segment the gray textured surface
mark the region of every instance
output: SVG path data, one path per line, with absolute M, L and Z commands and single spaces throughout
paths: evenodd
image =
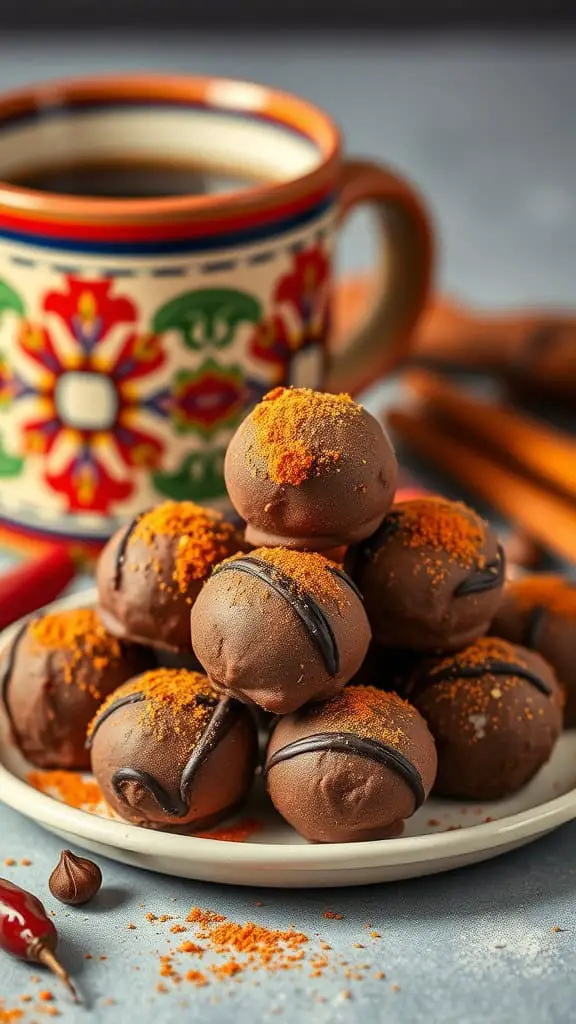
M 191 1021 L 282 1020 L 422 1022 L 565 1024 L 576 1019 L 573 996 L 576 961 L 574 824 L 522 851 L 455 874 L 392 886 L 330 893 L 257 892 L 178 882 L 105 863 L 106 891 L 89 912 L 57 910 L 65 958 L 84 991 L 92 1012 L 70 1009 L 64 997 L 57 1000 L 64 1021 L 172 1021 L 181 1016 Z M 246 43 L 188 39 L 154 44 L 127 38 L 119 42 L 25 42 L 3 38 L 0 44 L 0 89 L 38 78 L 111 68 L 152 67 L 253 77 L 305 93 L 335 114 L 345 128 L 351 152 L 377 155 L 409 170 L 430 196 L 442 237 L 439 276 L 442 286 L 480 303 L 572 302 L 576 277 L 575 230 L 576 212 L 574 106 L 576 95 L 576 45 L 569 41 L 478 44 L 455 39 L 451 44 L 323 44 L 299 41 Z M 146 911 L 184 916 L 193 903 L 214 908 L 237 920 L 254 919 L 267 925 L 294 925 L 314 937 L 319 932 L 349 963 L 371 963 L 363 981 L 347 980 L 342 967 L 318 980 L 296 972 L 251 976 L 197 990 L 186 984 L 157 995 L 158 958 L 171 939 L 168 927 L 145 922 Z M 47 878 L 61 844 L 12 812 L 0 808 L 0 866 L 6 857 L 33 859 L 31 867 L 1 868 L 15 880 L 45 896 Z M 34 993 L 31 968 L 0 958 L 0 996 L 13 1008 L 21 993 Z M 366 265 L 365 222 L 353 226 L 342 247 L 346 267 Z M 328 906 L 343 914 L 343 920 L 324 920 L 322 914 Z M 382 935 L 371 940 L 366 921 Z M 26 1020 L 46 1019 L 26 1009 Z M 375 970 L 385 971 L 386 979 L 375 979 Z

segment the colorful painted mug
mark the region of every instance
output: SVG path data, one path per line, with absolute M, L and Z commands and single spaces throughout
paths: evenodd
M 0 536 L 65 538 L 82 547 L 98 546 L 126 517 L 164 498 L 191 498 L 215 505 L 224 498 L 222 467 L 227 440 L 247 407 L 274 385 L 291 384 L 356 391 L 396 364 L 428 295 L 431 261 L 431 230 L 423 205 L 410 186 L 391 172 L 370 163 L 342 159 L 339 133 L 328 116 L 305 101 L 259 85 L 207 78 L 133 76 L 56 84 L 0 97 Z M 333 246 L 344 215 L 354 206 L 373 203 L 382 223 L 383 278 L 373 309 L 337 358 L 329 352 Z M 103 198 L 27 187 L 40 167 L 46 180 L 56 180 L 56 165 L 132 168 L 135 180 L 159 159 L 171 167 L 207 167 L 217 173 L 250 179 L 245 187 L 222 193 Z

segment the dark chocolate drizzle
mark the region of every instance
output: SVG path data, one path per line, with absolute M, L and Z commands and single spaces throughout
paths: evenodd
M 241 703 L 233 698 L 225 697 L 215 703 L 210 698 L 210 706 L 216 706 L 216 710 L 200 740 L 192 752 L 182 772 L 177 796 L 170 794 L 156 778 L 144 770 L 128 767 L 118 769 L 114 774 L 111 781 L 114 790 L 119 799 L 126 803 L 123 788 L 126 783 L 136 783 L 149 793 L 157 802 L 164 814 L 174 817 L 182 818 L 186 816 L 190 807 L 190 796 L 195 776 L 207 759 L 238 719 L 242 709 Z M 91 746 L 96 733 L 105 720 L 121 707 L 148 699 L 144 693 L 136 692 L 119 699 L 109 706 L 98 718 L 87 742 L 87 746 Z M 201 694 L 198 699 L 200 703 L 206 704 L 207 700 Z
M 8 690 L 12 675 L 19 646 L 27 630 L 29 623 L 24 622 L 16 633 L 10 645 L 4 669 L 0 683 L 0 694 L 6 713 L 11 725 L 13 726 L 12 718 L 8 702 Z
M 115 591 L 119 591 L 122 581 L 122 574 L 129 542 L 134 531 L 146 512 L 141 512 L 132 520 L 122 537 L 116 549 L 113 587 Z
M 137 691 L 118 699 L 105 708 L 102 712 L 96 719 L 90 733 L 87 738 L 85 745 L 86 749 L 91 749 L 95 735 L 103 723 L 120 708 L 125 706 L 144 701 L 146 698 L 143 692 Z
M 367 538 L 358 545 L 357 549 L 357 562 L 365 562 L 371 560 L 376 553 L 398 530 L 400 526 L 400 513 L 396 512 L 390 512 L 371 536 Z
M 200 741 L 191 755 L 182 773 L 180 784 L 180 799 L 188 809 L 190 792 L 195 775 L 208 758 L 239 718 L 242 708 L 241 703 L 233 698 L 223 697 L 217 705 L 216 710 L 205 731 Z
M 484 568 L 476 570 L 472 573 L 455 588 L 454 595 L 456 597 L 470 595 L 492 590 L 501 586 L 504 581 L 506 564 L 504 550 L 499 543 L 498 548 L 497 557 L 495 561 L 487 564 Z
M 413 792 L 415 800 L 415 809 L 419 808 L 425 800 L 425 792 L 420 774 L 412 762 L 396 749 L 378 740 L 363 738 L 353 733 L 341 732 L 343 733 L 321 733 L 307 736 L 286 745 L 278 750 L 267 760 L 264 770 L 266 775 L 276 765 L 302 754 L 326 751 L 348 753 L 372 760 L 382 766 L 390 769 L 401 777 Z
M 533 650 L 537 650 L 541 636 L 542 630 L 548 609 L 543 605 L 536 605 L 530 612 L 527 620 L 523 637 L 521 642 L 523 646 Z
M 330 675 L 336 677 L 340 667 L 340 660 L 337 642 L 327 615 L 311 595 L 300 596 L 291 579 L 265 560 L 250 556 L 246 556 L 222 563 L 215 568 L 213 575 L 228 571 L 237 571 L 246 573 L 265 583 L 280 596 L 289 603 L 304 626 L 312 642 L 319 652 Z
M 136 783 L 155 799 L 165 815 L 179 818 L 184 817 L 188 810 L 187 806 L 183 805 L 179 797 L 172 796 L 158 780 L 147 771 L 127 767 L 116 770 L 111 781 L 115 793 L 122 802 L 127 803 L 123 787 L 127 783 Z
M 505 676 L 519 678 L 529 683 L 540 692 L 546 696 L 551 696 L 552 690 L 544 680 L 535 673 L 528 669 L 513 662 L 487 659 L 482 665 L 467 665 L 456 662 L 439 671 L 429 670 L 425 673 L 416 674 L 408 683 L 406 689 L 406 694 L 409 699 L 417 698 L 425 691 L 435 685 L 446 682 L 463 679 L 480 679 L 487 675 L 496 676 Z

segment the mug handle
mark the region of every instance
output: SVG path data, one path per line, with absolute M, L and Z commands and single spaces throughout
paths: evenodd
M 374 205 L 380 225 L 381 243 L 381 257 L 374 303 L 344 345 L 329 356 L 327 390 L 357 393 L 394 368 L 409 349 L 413 329 L 428 300 L 431 286 L 433 253 L 433 230 L 429 215 L 421 199 L 411 185 L 394 173 L 370 161 L 351 159 L 344 161 L 341 172 L 339 208 L 339 226 L 355 207 L 362 203 Z

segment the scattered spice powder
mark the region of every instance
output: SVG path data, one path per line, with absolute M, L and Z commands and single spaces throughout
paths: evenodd
M 288 388 L 278 387 L 268 393 L 252 412 L 251 419 L 254 429 L 254 445 L 247 450 L 247 461 L 256 475 L 260 459 L 264 461 L 269 479 L 278 484 L 300 485 L 313 475 L 318 476 L 324 467 L 331 467 L 338 463 L 342 452 L 325 447 L 317 430 L 317 422 L 328 421 L 343 425 L 359 417 L 362 410 L 348 394 L 332 394 L 314 391 L 306 388 Z
M 4 865 L 7 867 L 11 867 L 16 865 L 16 860 L 13 858 L 9 857 L 4 860 Z
M 188 930 L 184 925 L 178 924 L 174 924 L 176 925 L 171 926 L 170 931 L 173 934 L 177 934 L 184 933 Z
M 198 907 L 193 907 L 189 913 L 186 919 L 187 922 L 198 924 L 206 926 L 216 923 L 222 922 L 226 920 L 225 916 L 216 913 L 210 910 L 204 910 Z
M 137 927 L 134 923 L 129 923 L 127 927 L 128 927 L 129 930 L 136 930 L 136 926 Z
M 196 833 L 196 837 L 231 842 L 241 843 L 262 829 L 262 823 L 252 818 L 246 818 L 227 827 L 217 828 L 212 831 Z
M 24 1015 L 24 1011 L 19 1008 L 7 1009 L 3 1000 L 0 996 L 0 1024 L 16 1024 L 16 1022 L 21 1021 Z
M 188 501 L 178 502 L 168 501 L 151 510 L 140 518 L 132 535 L 151 549 L 155 547 L 157 535 L 178 539 L 174 568 L 173 580 L 178 592 L 187 595 L 193 581 L 204 580 L 216 564 L 242 548 L 242 540 L 236 527 L 223 519 L 221 514 Z M 161 567 L 158 563 L 158 575 L 162 576 Z
M 308 937 L 291 926 L 284 930 L 267 928 L 250 921 L 237 923 L 214 911 L 195 906 L 190 911 L 186 919 L 194 933 L 194 941 L 185 940 L 175 949 L 159 956 L 160 979 L 156 987 L 160 994 L 168 991 L 166 982 L 179 987 L 183 981 L 201 988 L 210 985 L 211 981 L 242 981 L 242 974 L 261 971 L 272 972 L 308 968 L 308 976 L 314 978 L 321 977 L 328 972 L 342 971 L 345 978 L 355 982 L 363 980 L 366 976 L 365 972 L 373 969 L 369 963 L 351 964 L 341 956 L 331 955 L 331 946 L 319 937 L 320 950 L 311 948 Z M 176 960 L 178 956 L 205 958 L 204 969 L 184 968 L 182 961 Z M 323 916 L 328 919 L 341 920 L 344 915 L 328 909 Z M 178 934 L 182 925 L 172 925 L 169 930 L 171 934 Z M 375 973 L 376 978 L 385 978 L 384 971 Z M 363 943 L 354 943 L 355 948 L 364 948 Z M 381 934 L 372 930 L 373 938 Z
M 243 965 L 236 960 L 232 959 L 224 963 L 211 966 L 210 970 L 220 981 L 235 976 L 243 971 Z
M 208 981 L 206 976 L 203 972 L 196 970 L 191 970 L 185 973 L 185 980 L 199 987 L 203 987 L 207 985 Z
M 177 948 L 177 952 L 181 953 L 194 954 L 202 954 L 204 951 L 203 947 L 193 942 L 189 941 L 185 941 L 180 944 Z
M 28 783 L 40 792 L 53 795 L 69 806 L 94 812 L 98 810 L 103 803 L 103 795 L 97 783 L 91 779 L 85 779 L 79 774 L 70 771 L 54 770 L 37 771 L 33 770 L 28 773 L 27 778 Z
M 30 635 L 37 644 L 54 651 L 63 651 L 61 670 L 64 681 L 88 693 L 98 701 L 102 696 L 97 683 L 98 675 L 112 664 L 120 661 L 122 654 L 120 641 L 107 632 L 94 609 L 88 608 L 79 608 L 44 616 L 33 621 L 29 627 Z
M 20 865 L 25 867 L 30 866 L 32 865 L 32 861 L 30 859 L 26 858 L 22 858 L 20 861 Z
M 158 668 L 147 672 L 126 684 L 122 688 L 122 697 L 134 692 L 142 693 L 145 698 L 141 703 L 137 722 L 152 733 L 160 741 L 169 733 L 179 735 L 185 730 L 190 746 L 194 745 L 194 737 L 189 735 L 191 723 L 195 726 L 195 733 L 198 738 L 203 734 L 214 714 L 214 709 L 220 698 L 205 675 L 183 669 Z M 118 698 L 117 690 L 104 701 L 88 729 L 88 736 L 92 734 L 96 723 L 102 715 Z
M 398 532 L 407 547 L 426 550 L 423 568 L 434 583 L 439 584 L 446 579 L 448 572 L 446 561 L 466 569 L 474 567 L 481 569 L 486 566 L 486 559 L 482 552 L 486 536 L 486 523 L 474 512 L 462 503 L 449 501 L 439 497 L 428 497 L 395 504 L 392 515 L 398 526 Z
M 52 1002 L 54 998 L 53 993 L 48 990 L 43 990 L 38 993 L 38 998 L 43 1002 Z
M 527 610 L 540 605 L 545 607 L 548 611 L 568 619 L 576 619 L 576 587 L 573 582 L 561 576 L 550 574 L 539 574 L 516 580 L 507 587 L 507 594 L 513 595 L 515 602 L 520 609 Z

